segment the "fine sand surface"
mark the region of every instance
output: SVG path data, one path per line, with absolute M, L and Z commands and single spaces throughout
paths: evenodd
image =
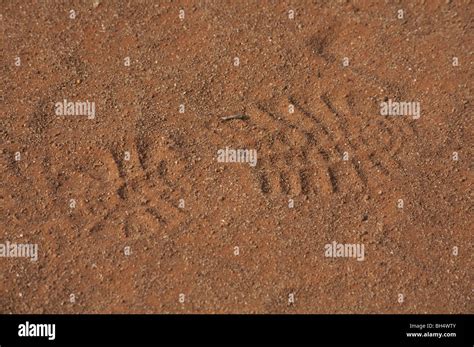
M 474 5 L 472 1 L 159 1 L 1 1 L 0 206 L 0 244 L 37 244 L 38 260 L 6 254 L 0 258 L 0 313 L 472 313 L 473 223 L 472 193 Z M 421 115 L 381 116 L 382 101 L 419 102 Z M 218 161 L 218 150 L 227 148 L 257 151 L 256 165 Z M 95 116 L 57 114 L 56 103 L 89 101 L 95 103 Z M 327 257 L 326 245 L 334 243 L 364 246 L 364 257 Z M 244 116 L 223 121 L 222 116 Z

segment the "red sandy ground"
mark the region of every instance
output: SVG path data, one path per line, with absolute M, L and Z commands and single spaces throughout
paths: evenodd
M 275 1 L 205 1 L 201 2 L 83 1 L 1 1 L 0 242 L 37 243 L 40 251 L 37 263 L 24 258 L 0 258 L 0 313 L 157 313 L 165 312 L 210 313 L 472 313 L 472 159 L 473 1 Z M 95 101 L 97 116 L 92 120 L 79 116 L 55 116 L 54 104 L 62 99 Z M 380 116 L 380 102 L 386 99 L 421 102 L 421 118 Z M 216 162 L 216 152 L 224 147 L 257 149 L 258 166 Z M 365 260 L 324 257 L 324 245 L 332 242 L 365 244 Z M 244 113 L 248 119 L 224 121 L 220 117 Z M 404 19 L 397 19 L 397 10 L 404 9 Z M 404 199 L 404 209 L 397 208 L 397 199 Z M 185 20 L 179 20 L 179 9 L 185 9 Z M 74 9 L 78 17 L 69 19 L 69 10 Z M 295 19 L 288 18 L 288 10 L 295 10 Z M 342 161 L 342 152 L 349 153 L 349 161 Z M 76 199 L 77 207 L 70 209 L 70 199 Z M 126 150 L 132 155 L 129 161 L 123 160 Z M 185 113 L 178 113 L 180 103 L 185 105 Z M 21 57 L 21 66 L 15 66 L 15 57 Z M 293 114 L 288 113 L 289 104 L 296 106 Z M 289 199 L 294 199 L 295 208 L 288 208 Z M 294 294 L 295 303 L 288 303 L 289 294 Z M 130 247 L 132 254 L 124 255 L 124 247 Z M 453 66 L 453 56 L 459 59 L 459 66 Z M 459 161 L 452 160 L 453 152 L 458 152 Z M 123 66 L 128 55 L 132 66 Z M 350 66 L 341 64 L 346 56 Z

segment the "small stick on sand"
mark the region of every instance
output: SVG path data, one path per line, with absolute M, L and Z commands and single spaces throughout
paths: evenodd
M 250 118 L 246 115 L 242 114 L 235 114 L 237 115 L 233 115 L 221 117 L 221 120 L 226 121 L 236 119 L 238 119 L 245 120 Z

